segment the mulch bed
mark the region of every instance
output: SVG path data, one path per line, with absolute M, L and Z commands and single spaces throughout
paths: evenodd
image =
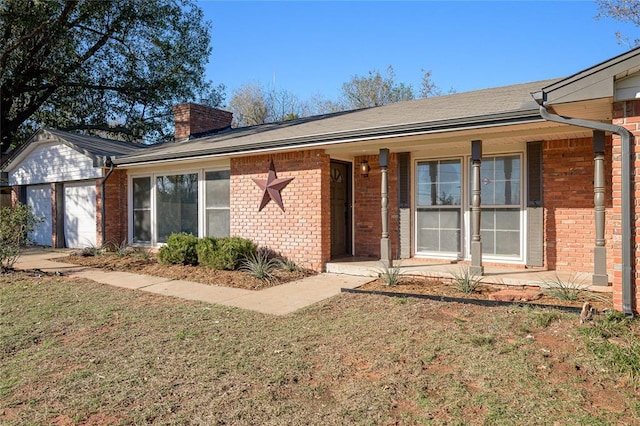
M 498 292 L 506 290 L 526 292 L 531 291 L 531 287 L 513 286 L 486 284 L 479 284 L 475 291 L 471 293 L 464 293 L 458 290 L 452 280 L 429 277 L 402 277 L 397 285 L 392 286 L 386 285 L 384 281 L 380 279 L 372 281 L 357 288 L 356 292 L 366 291 L 381 294 L 386 294 L 402 296 L 408 296 L 417 295 L 439 300 L 462 301 L 467 300 L 483 302 L 488 305 L 495 304 L 505 304 L 494 297 Z M 519 303 L 577 308 L 581 308 L 585 301 L 589 301 L 590 304 L 600 311 L 612 308 L 612 297 L 610 293 L 600 293 L 583 291 L 576 300 L 561 300 L 542 290 L 542 296 L 535 300 L 514 300 L 510 303 Z
M 164 265 L 159 263 L 155 256 L 144 257 L 140 256 L 119 256 L 111 253 L 94 256 L 85 256 L 73 255 L 55 260 L 66 263 L 85 266 L 110 271 L 128 272 L 179 280 L 191 281 L 209 285 L 215 285 L 252 290 L 259 290 L 300 279 L 316 274 L 316 271 L 304 270 L 294 272 L 278 269 L 272 273 L 277 279 L 273 281 L 264 281 L 254 277 L 245 271 L 238 271 L 216 270 L 199 266 L 177 265 Z

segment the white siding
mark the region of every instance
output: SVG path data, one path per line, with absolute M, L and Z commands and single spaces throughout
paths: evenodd
M 48 246 L 52 246 L 52 200 L 51 187 L 48 185 L 43 185 L 39 186 L 31 186 L 27 188 L 27 204 L 31 207 L 34 215 L 42 221 L 36 225 L 33 232 L 30 236 L 35 244 L 39 245 Z
M 88 157 L 63 144 L 38 144 L 9 174 L 10 185 L 26 185 L 58 182 L 80 180 L 98 178 L 102 176 L 102 169 L 93 167 L 93 161 Z
M 97 229 L 96 224 L 96 191 L 95 184 L 77 183 L 75 184 L 64 184 L 64 231 L 66 247 L 73 248 L 77 248 L 95 246 Z

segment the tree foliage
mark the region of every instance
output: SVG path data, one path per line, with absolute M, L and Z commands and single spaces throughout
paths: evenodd
M 302 101 L 294 94 L 286 90 L 267 89 L 258 83 L 247 83 L 234 91 L 229 104 L 229 108 L 234 114 L 233 127 L 242 127 L 289 120 L 305 117 L 385 105 L 396 102 L 415 99 L 415 93 L 412 85 L 396 82 L 394 69 L 390 65 L 383 76 L 378 70 L 369 71 L 368 76 L 362 77 L 356 75 L 342 85 L 342 98 L 336 101 L 328 100 L 320 95 L 315 95 L 306 101 Z M 422 75 L 419 92 L 421 98 L 441 95 L 443 91 L 432 81 L 431 72 L 422 70 Z
M 196 99 L 211 88 L 204 80 L 204 68 L 210 53 L 209 25 L 203 19 L 203 13 L 192 0 L 3 0 L 0 4 L 0 134 L 1 150 L 6 151 L 11 144 L 17 145 L 38 126 L 49 126 L 64 130 L 78 130 L 88 132 L 102 132 L 127 140 L 160 140 L 168 137 L 171 131 L 171 107 L 177 103 Z
M 18 203 L 13 207 L 6 207 L 0 208 L 0 272 L 4 270 L 12 268 L 14 264 L 20 255 L 22 247 L 30 242 L 29 233 L 33 232 L 34 228 L 41 220 L 35 217 L 30 207 L 22 203 Z
M 254 83 L 249 83 L 240 87 L 233 92 L 229 105 L 229 110 L 233 112 L 233 127 L 242 127 L 263 124 L 267 122 L 268 113 L 266 95 L 262 86 Z
M 609 17 L 621 22 L 629 22 L 638 27 L 640 26 L 640 1 L 634 0 L 596 0 L 599 7 L 599 11 L 598 18 Z M 627 36 L 617 31 L 616 36 L 620 42 L 634 47 L 640 46 L 640 39 L 637 38 L 631 39 Z
M 395 74 L 392 66 L 389 66 L 386 71 L 386 75 L 382 75 L 378 70 L 369 71 L 368 76 L 361 77 L 357 75 L 353 76 L 351 80 L 343 84 L 342 89 L 342 94 L 346 102 L 347 109 L 351 110 L 386 105 L 392 103 L 414 99 L 414 94 L 411 85 L 407 85 L 395 82 Z
M 382 74 L 377 70 L 373 70 L 369 71 L 367 76 L 362 77 L 356 75 L 349 81 L 343 84 L 342 89 L 342 95 L 344 99 L 344 109 L 347 110 L 366 108 L 385 105 L 393 103 L 415 99 L 415 94 L 412 85 L 403 83 L 396 82 L 395 73 L 391 65 L 387 67 L 386 74 Z M 431 71 L 423 71 L 419 93 L 420 97 L 424 98 L 443 94 L 431 78 Z
M 286 90 L 268 89 L 257 83 L 249 83 L 240 87 L 234 91 L 229 104 L 229 110 L 233 112 L 233 127 L 242 127 L 290 120 L 305 116 L 305 108 L 296 95 L 291 92 Z

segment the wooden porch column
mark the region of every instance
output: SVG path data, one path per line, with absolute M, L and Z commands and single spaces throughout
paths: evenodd
M 380 250 L 381 262 L 387 267 L 391 267 L 392 265 L 391 249 L 389 236 L 388 223 L 388 175 L 389 151 L 388 149 L 380 149 L 379 156 L 379 163 L 381 170 L 381 225 L 382 230 L 381 235 Z
M 594 130 L 593 135 L 594 165 L 594 207 L 596 235 L 595 235 L 594 258 L 594 272 L 592 278 L 592 285 L 603 286 L 608 285 L 608 277 L 606 269 L 606 251 L 604 233 L 605 235 L 605 178 L 604 165 L 605 135 L 604 131 Z
M 481 196 L 480 175 L 482 152 L 482 140 L 473 140 L 471 143 L 472 177 L 472 194 L 471 217 L 471 261 L 470 272 L 476 274 L 482 275 L 484 271 L 482 264 L 482 244 L 480 232 L 481 216 Z

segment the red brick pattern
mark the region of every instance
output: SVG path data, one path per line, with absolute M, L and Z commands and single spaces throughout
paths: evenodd
M 354 183 L 354 233 L 355 249 L 354 256 L 380 258 L 380 242 L 382 230 L 381 215 L 381 174 L 378 155 L 355 157 L 354 163 L 357 167 L 363 160 L 367 160 L 370 167 L 368 177 L 363 177 L 359 172 L 355 172 Z M 388 177 L 388 188 L 389 236 L 391 243 L 391 253 L 393 258 L 399 258 L 400 253 L 399 242 L 398 179 L 398 154 L 392 153 L 389 158 Z
M 127 191 L 128 183 L 126 171 L 115 169 L 105 183 L 105 235 L 102 237 L 101 218 L 102 213 L 101 204 L 101 199 L 102 179 L 99 179 L 96 184 L 97 224 L 97 241 L 98 245 L 106 243 L 118 244 L 128 239 L 128 198 Z
M 302 266 L 320 271 L 324 268 L 324 264 L 330 260 L 330 158 L 321 150 L 255 156 L 231 159 L 230 169 L 231 177 L 231 198 L 230 202 L 231 224 L 231 235 L 251 239 L 261 246 L 265 246 L 282 254 Z M 280 192 L 285 209 L 284 213 L 272 200 L 261 212 L 257 211 L 263 194 L 252 178 L 265 179 L 268 171 L 272 159 L 279 178 L 293 178 L 292 182 Z
M 593 183 L 594 177 L 594 157 L 591 138 L 563 140 L 545 141 L 543 148 L 543 178 L 545 218 L 545 247 L 544 254 L 545 265 L 548 269 L 578 272 L 593 272 L 593 249 L 595 245 L 595 220 Z M 611 254 L 614 224 L 612 220 L 611 159 L 612 139 L 608 138 L 605 149 L 605 173 L 606 177 L 605 188 L 605 236 L 607 251 Z M 607 269 L 611 280 L 613 276 L 613 255 L 607 257 Z
M 175 121 L 175 140 L 186 140 L 191 135 L 227 128 L 231 125 L 232 119 L 232 113 L 203 105 L 189 103 L 186 103 L 175 106 L 173 110 Z
M 633 298 L 632 303 L 632 308 L 636 313 L 640 312 L 638 305 L 640 298 L 640 276 L 638 272 L 640 268 L 640 254 L 638 249 L 640 241 L 637 232 L 640 225 L 640 183 L 637 178 L 640 174 L 640 148 L 636 142 L 640 134 L 640 101 L 636 100 L 613 103 L 613 124 L 623 126 L 633 134 L 631 145 L 631 158 L 634 159 L 631 171 L 635 184 L 632 188 L 632 197 L 629 201 L 633 207 L 632 216 L 632 252 L 636 263 L 632 267 L 633 271 L 631 281 Z M 622 149 L 620 136 L 614 134 L 612 151 L 613 155 L 612 179 L 613 205 L 614 245 L 612 255 L 614 259 L 614 269 L 613 290 L 614 308 L 621 311 L 623 306 L 622 295 L 622 233 L 621 222 L 622 204 L 622 177 L 621 173 Z

